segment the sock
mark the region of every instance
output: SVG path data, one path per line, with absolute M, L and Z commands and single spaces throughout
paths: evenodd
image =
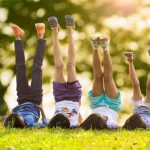
M 75 102 L 71 101 L 63 100 L 64 101 L 56 102 L 55 113 L 56 114 L 62 114 L 68 118 L 70 122 L 70 127 L 78 126 L 79 109 L 79 102 Z
M 99 47 L 99 42 L 95 40 L 91 40 L 91 45 L 92 43 L 93 50 L 97 50 Z
M 109 43 L 111 42 L 108 41 L 104 41 L 100 43 L 100 45 L 104 51 L 109 51 Z

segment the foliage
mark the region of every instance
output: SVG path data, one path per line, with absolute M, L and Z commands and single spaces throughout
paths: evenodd
M 61 44 L 63 49 L 63 53 L 66 53 L 66 48 L 67 38 L 65 35 L 65 26 L 64 17 L 66 14 L 70 14 L 74 15 L 76 22 L 76 46 L 78 50 L 77 53 L 77 70 L 80 75 L 86 72 L 92 80 L 92 51 L 89 39 L 89 36 L 97 32 L 101 32 L 111 37 L 111 48 L 110 52 L 112 57 L 114 73 L 114 78 L 118 87 L 121 89 L 126 87 L 131 89 L 131 85 L 128 78 L 127 79 L 128 71 L 127 66 L 123 59 L 122 52 L 129 49 L 135 52 L 135 66 L 137 70 L 141 84 L 142 92 L 144 95 L 147 77 L 150 67 L 149 58 L 147 52 L 150 42 L 150 37 L 149 33 L 150 29 L 149 15 L 149 5 L 148 1 L 140 0 L 132 0 L 130 5 L 126 4 L 124 0 L 113 0 L 105 1 L 107 0 L 92 0 L 94 1 L 86 0 L 48 0 L 0 0 L 0 10 L 3 10 L 5 15 L 4 19 L 0 20 L 0 43 L 2 43 L 0 47 L 0 90 L 1 100 L 4 104 L 4 97 L 7 93 L 7 89 L 12 79 L 15 75 L 15 57 L 14 48 L 12 44 L 13 38 L 10 32 L 9 23 L 13 22 L 23 27 L 26 32 L 26 35 L 24 39 L 26 56 L 28 69 L 26 70 L 29 77 L 32 64 L 32 59 L 34 55 L 36 42 L 36 37 L 34 23 L 39 22 L 44 22 L 46 25 L 46 34 L 47 44 L 43 74 L 43 78 L 44 84 L 49 84 L 49 80 L 52 80 L 53 76 L 54 65 L 52 53 L 52 48 L 51 33 L 46 19 L 50 16 L 57 16 L 61 27 Z M 66 60 L 66 56 L 64 56 L 64 60 Z

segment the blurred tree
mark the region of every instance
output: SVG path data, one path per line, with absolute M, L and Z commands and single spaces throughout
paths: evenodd
M 146 51 L 150 43 L 150 37 L 149 33 L 150 29 L 150 23 L 148 13 L 150 9 L 148 1 L 136 0 L 100 0 L 77 0 L 79 1 L 73 0 L 25 0 L 0 0 L 0 13 L 3 12 L 3 15 L 0 15 L 0 44 L 1 42 L 0 51 L 0 82 L 1 80 L 0 89 L 0 96 L 1 100 L 0 105 L 6 105 L 4 102 L 4 97 L 6 93 L 10 83 L 15 74 L 15 68 L 14 51 L 12 45 L 13 38 L 10 31 L 9 23 L 13 22 L 24 28 L 26 35 L 23 40 L 25 44 L 27 64 L 29 66 L 27 70 L 28 76 L 32 65 L 32 60 L 35 50 L 36 40 L 36 36 L 35 32 L 34 23 L 39 22 L 43 22 L 46 24 L 46 28 L 47 48 L 45 56 L 45 61 L 43 77 L 44 84 L 48 84 L 53 75 L 53 65 L 54 65 L 51 47 L 51 36 L 48 23 L 47 22 L 47 18 L 50 16 L 56 16 L 62 29 L 61 30 L 61 37 L 60 37 L 62 46 L 65 50 L 67 39 L 64 35 L 65 27 L 64 15 L 69 14 L 74 15 L 76 22 L 77 30 L 76 34 L 77 38 L 76 44 L 78 49 L 77 60 L 77 71 L 81 74 L 85 72 L 89 74 L 92 80 L 92 70 L 91 63 L 92 59 L 91 46 L 89 40 L 89 36 L 97 32 L 101 32 L 110 36 L 111 36 L 111 50 L 110 50 L 112 57 L 114 73 L 114 77 L 118 87 L 121 88 L 128 87 L 132 87 L 127 76 L 128 75 L 127 66 L 123 59 L 122 52 L 125 50 L 131 49 L 135 54 L 135 66 L 137 70 L 141 84 L 142 91 L 145 95 L 145 84 L 150 64 Z M 2 75 L 9 70 L 11 73 L 9 79 L 8 77 L 7 83 L 2 82 L 3 78 Z M 6 109 L 2 109 L 3 113 L 0 112 L 2 114 L 6 113 Z

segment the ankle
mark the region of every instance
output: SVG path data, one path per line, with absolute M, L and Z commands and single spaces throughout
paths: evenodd
M 44 35 L 42 34 L 38 34 L 37 37 L 38 35 L 38 39 L 43 39 Z
M 16 35 L 15 38 L 16 40 L 20 40 L 22 38 L 20 36 Z
M 93 51 L 98 51 L 99 49 L 99 47 L 93 47 Z

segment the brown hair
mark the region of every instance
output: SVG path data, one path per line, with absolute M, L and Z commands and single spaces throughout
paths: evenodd
M 135 115 L 130 116 L 125 122 L 124 126 L 122 127 L 128 130 L 133 130 L 137 128 L 139 128 L 146 129 L 147 127 L 143 120 L 142 119 L 138 114 L 133 114 Z
M 4 121 L 4 126 L 7 127 L 21 128 L 24 128 L 25 127 L 25 123 L 24 122 L 20 117 L 18 114 L 14 113 L 10 114 Z
M 54 128 L 58 127 L 65 128 L 70 128 L 70 124 L 69 119 L 62 114 L 58 114 L 54 116 L 50 121 L 48 125 L 48 128 Z
M 80 127 L 84 129 L 84 130 L 88 130 L 91 129 L 93 130 L 98 129 L 96 130 L 108 129 L 106 122 L 100 115 L 96 114 L 91 114 L 81 125 Z

